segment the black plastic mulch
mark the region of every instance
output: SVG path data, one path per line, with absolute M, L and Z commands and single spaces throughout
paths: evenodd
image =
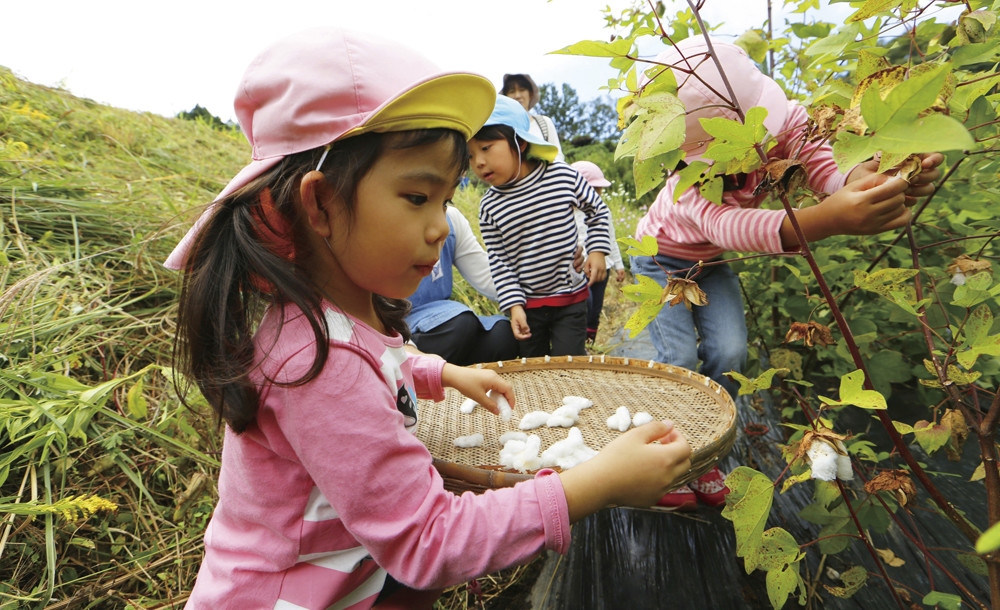
M 720 509 L 703 508 L 691 513 L 669 513 L 629 509 L 608 509 L 574 525 L 570 552 L 563 557 L 551 553 L 533 589 L 532 606 L 537 610 L 700 608 L 722 609 L 771 608 L 763 572 L 746 573 L 742 559 L 737 558 L 732 524 L 720 516 Z M 971 545 L 949 521 L 934 513 L 925 492 L 918 487 L 918 500 L 903 518 L 913 520 L 925 546 L 934 550 L 943 567 L 986 607 L 990 604 L 987 577 L 975 574 L 959 560 L 958 553 L 973 553 Z M 743 463 L 775 478 L 786 466 L 775 443 L 782 441 L 777 415 L 770 404 L 751 408 L 745 396 L 739 402 L 739 430 L 733 451 L 719 464 L 726 473 Z M 901 567 L 884 567 L 905 601 L 903 607 L 925 608 L 920 599 L 931 590 L 962 594 L 941 569 L 929 562 L 894 523 L 885 535 L 872 534 L 875 548 L 889 549 L 905 562 Z M 884 609 L 901 607 L 878 572 L 877 564 L 860 541 L 854 541 L 848 550 L 826 558 L 820 583 L 843 587 L 829 575 L 827 567 L 840 572 L 858 564 L 869 570 L 869 582 L 849 599 L 840 599 L 820 588 L 821 604 L 814 598 L 809 607 L 830 609 Z M 967 482 L 978 460 L 975 439 L 969 439 L 964 460 L 950 463 L 942 456 L 927 457 L 916 445 L 911 448 L 932 474 L 941 491 L 981 529 L 986 525 L 985 491 L 982 483 Z M 811 485 L 803 482 L 782 494 L 776 493 L 768 527 L 783 526 L 802 544 L 815 539 L 820 528 L 798 517 L 799 510 L 811 503 Z M 649 360 L 653 355 L 647 339 L 643 336 L 623 344 L 613 354 Z M 814 551 L 807 553 L 808 574 L 813 581 L 820 559 Z M 763 436 L 748 436 L 743 432 L 751 423 L 769 427 Z M 800 608 L 795 593 L 783 607 Z M 975 607 L 965 598 L 962 608 Z

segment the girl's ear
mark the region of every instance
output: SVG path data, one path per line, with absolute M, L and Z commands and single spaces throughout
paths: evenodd
M 333 194 L 325 177 L 321 172 L 313 170 L 307 173 L 300 181 L 299 193 L 301 205 L 309 226 L 322 238 L 329 238 L 331 234 L 331 220 L 332 212 L 331 208 L 334 199 Z

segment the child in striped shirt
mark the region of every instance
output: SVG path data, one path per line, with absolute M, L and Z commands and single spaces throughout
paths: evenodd
M 524 108 L 511 98 L 499 96 L 492 114 L 484 126 L 469 142 L 470 166 L 477 176 L 491 186 L 480 202 L 479 217 L 480 229 L 488 254 L 501 310 L 509 312 L 514 336 L 519 340 L 522 358 L 549 355 L 585 355 L 587 301 L 589 286 L 606 278 L 605 256 L 611 252 L 610 213 L 598 194 L 577 171 L 565 163 L 553 161 L 558 149 L 529 133 L 530 120 Z M 584 213 L 587 232 L 584 274 L 577 273 L 572 264 L 578 238 L 574 214 L 577 209 Z

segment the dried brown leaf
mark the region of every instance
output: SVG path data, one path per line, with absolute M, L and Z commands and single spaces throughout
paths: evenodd
M 901 505 L 905 505 L 916 497 L 916 488 L 909 474 L 906 470 L 896 469 L 898 470 L 885 470 L 881 472 L 867 482 L 864 487 L 866 492 L 870 494 L 874 494 L 881 491 L 887 491 L 893 494 Z
M 708 304 L 708 299 L 706 294 L 700 288 L 695 281 L 681 278 L 670 278 L 664 288 L 661 298 L 661 303 L 667 303 L 671 306 L 683 303 L 690 310 L 692 305 L 696 305 L 703 306 Z
M 826 346 L 834 344 L 834 342 L 830 328 L 826 326 L 813 321 L 807 323 L 793 322 L 783 342 L 787 343 L 798 340 L 803 340 L 806 346 L 812 347 L 813 345 Z

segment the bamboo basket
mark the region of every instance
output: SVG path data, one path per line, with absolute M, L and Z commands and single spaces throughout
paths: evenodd
M 736 430 L 736 409 L 733 399 L 718 383 L 687 369 L 651 361 L 607 356 L 565 356 L 523 359 L 474 365 L 479 368 L 494 369 L 513 385 L 516 399 L 514 415 L 506 422 L 479 406 L 470 415 L 459 412 L 465 397 L 449 387 L 442 402 L 419 400 L 417 436 L 428 448 L 448 490 L 459 494 L 465 491 L 480 493 L 488 489 L 510 486 L 534 476 L 534 471 L 523 473 L 499 465 L 500 435 L 518 429 L 520 417 L 533 410 L 551 411 L 560 406 L 565 396 L 582 396 L 593 401 L 593 406 L 580 411 L 578 427 L 588 447 L 599 450 L 622 433 L 607 427 L 607 419 L 621 406 L 626 406 L 632 415 L 644 410 L 657 419 L 671 419 L 692 446 L 692 470 L 674 483 L 678 487 L 706 473 L 733 447 Z M 543 426 L 527 432 L 541 437 L 542 450 L 567 437 L 568 428 L 548 428 Z M 479 432 L 484 435 L 484 443 L 481 447 L 463 448 L 454 446 L 454 438 Z

